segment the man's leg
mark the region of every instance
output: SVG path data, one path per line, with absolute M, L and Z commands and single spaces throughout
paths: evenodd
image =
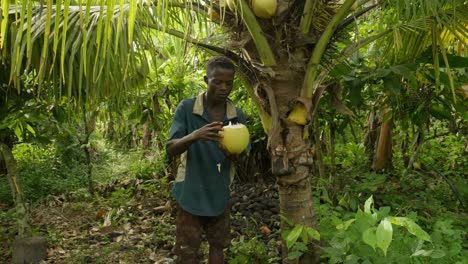
M 224 255 L 223 250 L 229 246 L 230 242 L 230 206 L 227 207 L 222 215 L 215 217 L 211 217 L 204 223 L 204 227 L 209 245 L 209 264 L 224 264 Z
M 175 255 L 178 257 L 178 263 L 185 264 L 199 264 L 198 256 L 198 252 L 201 242 L 201 237 L 202 227 L 199 216 L 193 215 L 183 210 L 181 206 L 177 204 L 176 236 L 176 242 L 174 250 Z

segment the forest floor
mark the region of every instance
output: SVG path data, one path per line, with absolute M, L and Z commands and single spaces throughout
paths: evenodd
M 89 195 L 85 189 L 56 196 L 49 196 L 47 200 L 31 211 L 33 234 L 44 236 L 48 239 L 48 256 L 44 263 L 173 263 L 171 252 L 175 239 L 175 214 L 174 205 L 168 194 L 167 185 L 160 185 L 157 181 L 126 180 L 99 187 L 94 196 Z M 278 257 L 280 253 L 279 233 L 278 200 L 277 191 L 273 184 L 247 184 L 236 186 L 232 195 L 231 236 L 235 240 L 241 236 L 261 238 L 269 247 L 268 254 L 272 257 Z M 15 235 L 15 222 L 7 221 L 0 226 L 0 234 L 8 239 L 0 241 L 0 263 L 11 263 L 11 244 Z M 206 256 L 207 244 L 203 243 L 201 251 Z

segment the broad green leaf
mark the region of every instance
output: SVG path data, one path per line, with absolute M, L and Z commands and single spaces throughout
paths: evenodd
M 345 82 L 349 88 L 349 95 L 350 105 L 353 106 L 359 106 L 362 102 L 363 100 L 362 95 L 362 91 L 364 87 L 365 83 L 359 79 L 355 78 L 356 79 Z
M 442 258 L 446 256 L 446 254 L 443 250 L 437 249 L 435 250 L 433 250 L 430 256 L 430 257 L 435 259 L 436 258 Z
M 376 79 L 377 78 L 383 78 L 389 75 L 390 73 L 391 75 L 391 71 L 389 69 L 381 68 L 379 69 L 377 69 L 374 74 L 375 74 Z
M 320 233 L 318 231 L 311 227 L 307 227 L 305 228 L 310 237 L 318 241 L 320 241 Z
M 281 236 L 285 241 L 291 232 L 291 230 L 286 230 L 281 232 Z
M 412 220 L 408 218 L 404 217 L 387 217 L 388 221 L 389 221 L 393 224 L 404 227 L 412 234 L 419 238 L 420 239 L 430 242 L 432 240 L 431 239 L 428 233 L 426 232 L 418 225 Z
M 447 52 L 446 57 L 446 58 L 448 62 L 451 69 L 458 68 L 466 68 L 466 65 L 468 65 L 468 58 L 466 57 L 459 56 L 452 54 L 448 54 Z M 427 50 L 422 53 L 420 57 L 416 60 L 419 63 L 426 64 L 430 64 L 434 61 L 432 53 L 429 47 Z M 438 59 L 439 61 L 444 60 L 442 54 L 438 53 Z M 442 65 L 440 65 L 440 68 L 443 68 L 447 66 L 445 63 Z
M 296 225 L 289 234 L 286 239 L 287 248 L 289 249 L 294 245 L 301 234 L 304 227 L 303 225 Z
M 388 215 L 390 211 L 390 207 L 386 206 L 384 207 L 379 208 L 378 215 L 378 219 L 382 219 L 388 216 Z
M 396 76 L 392 75 L 383 79 L 384 83 L 384 86 L 385 90 L 391 92 L 393 95 L 398 96 L 402 93 L 401 92 L 402 87 L 400 82 L 397 78 Z
M 361 209 L 358 209 L 358 212 L 357 212 L 355 217 L 356 221 L 355 220 L 355 225 L 360 232 L 364 232 L 367 228 L 374 226 L 377 222 L 377 219 L 372 216 L 371 214 L 363 212 Z
M 377 243 L 377 247 L 378 247 L 383 250 L 384 254 L 385 255 L 386 255 L 388 247 L 390 246 L 392 239 L 393 232 L 392 225 L 387 219 L 383 219 L 385 220 L 382 220 L 377 228 L 376 235 Z
M 367 244 L 373 248 L 375 250 L 376 245 L 377 243 L 377 239 L 376 235 L 375 228 L 372 227 L 367 229 L 362 233 L 362 240 Z
M 352 219 L 348 220 L 336 226 L 336 229 L 341 230 L 347 230 L 349 227 L 356 219 Z
M 390 70 L 394 72 L 394 73 L 402 76 L 408 79 L 412 77 L 417 70 L 418 68 L 418 64 L 400 64 L 402 65 L 397 65 L 390 67 Z
M 20 142 L 21 140 L 22 142 L 22 129 L 20 125 L 21 124 L 17 124 L 14 128 L 14 133 Z
M 364 207 L 364 212 L 367 213 L 371 214 L 371 208 L 373 204 L 373 196 L 371 195 L 366 201 Z
M 36 136 L 36 132 L 30 125 L 26 123 L 26 129 L 34 136 Z
M 330 69 L 329 75 L 336 78 L 343 78 L 341 77 L 348 74 L 354 69 L 348 65 L 344 63 L 340 63 L 340 64 L 335 65 L 331 71 Z
M 422 256 L 426 257 L 431 255 L 433 251 L 434 250 L 423 250 L 421 249 L 416 251 L 410 256 L 413 257 L 417 257 Z

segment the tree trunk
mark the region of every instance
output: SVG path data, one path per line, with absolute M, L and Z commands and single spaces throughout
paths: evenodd
M 7 176 L 7 170 L 6 165 L 3 159 L 2 160 L 2 156 L 0 153 L 0 178 L 5 176 L 6 178 Z
M 106 126 L 105 133 L 105 138 L 110 141 L 114 141 L 116 137 L 116 132 L 114 126 L 115 125 L 114 121 L 114 117 L 112 113 L 113 112 L 109 112 L 109 119 Z
M 152 121 L 148 121 L 144 124 L 143 131 L 143 149 L 147 150 L 148 148 L 149 150 L 150 146 L 152 136 L 152 132 L 150 128 L 150 122 Z
M 309 153 L 310 147 L 303 138 L 303 126 L 289 126 L 287 136 L 285 142 L 290 150 L 297 150 L 297 156 L 288 160 L 288 168 L 283 170 L 288 172 L 283 175 L 277 175 L 277 180 L 279 192 L 280 210 L 281 214 L 293 223 L 315 228 L 315 215 L 311 197 L 312 197 L 311 188 L 310 165 L 312 165 L 311 156 Z M 287 260 L 288 250 L 284 240 L 282 248 L 284 263 L 305 263 L 309 264 L 318 262 L 319 257 L 317 245 L 312 245 L 309 252 L 298 260 Z M 285 156 L 273 156 L 273 166 L 279 166 L 284 165 Z M 283 219 L 280 226 L 282 231 L 293 229 Z M 272 168 L 273 173 L 279 169 Z
M 24 198 L 24 194 L 21 180 L 17 172 L 17 164 L 14 158 L 11 147 L 4 143 L 0 141 L 0 154 L 3 158 L 7 169 L 7 174 L 10 185 L 12 192 L 12 196 L 15 204 L 17 221 L 18 233 L 18 237 L 22 238 L 25 237 L 29 237 L 31 233 L 30 232 L 28 204 Z
M 392 132 L 393 124 L 392 119 L 384 121 L 384 113 L 382 116 L 382 125 L 381 125 L 377 143 L 377 147 L 374 160 L 372 166 L 373 170 L 380 171 L 386 169 L 390 169 L 392 166 L 392 145 L 393 147 L 392 138 Z
M 269 106 L 268 110 L 271 114 L 271 126 L 268 130 L 269 148 L 271 154 L 272 170 L 272 174 L 277 178 L 280 206 L 280 214 L 295 225 L 302 225 L 306 227 L 315 227 L 315 215 L 312 202 L 311 181 L 312 152 L 307 137 L 304 138 L 304 134 L 307 128 L 303 125 L 299 125 L 291 121 L 281 118 L 288 115 L 300 95 L 290 91 L 299 91 L 296 87 L 301 87 L 303 78 L 292 73 L 289 79 L 277 79 L 273 80 L 268 84 L 264 83 L 260 84 L 260 88 L 257 87 L 257 93 L 262 101 Z M 318 263 L 319 256 L 318 248 L 314 243 L 310 244 L 308 252 L 302 256 L 299 260 L 287 260 L 288 250 L 284 239 L 282 245 L 283 263 L 308 263 L 306 264 Z M 285 219 L 281 219 L 281 232 L 293 229 Z
M 368 159 L 368 166 L 371 167 L 373 163 L 375 152 L 376 147 L 375 146 L 377 141 L 379 128 L 378 121 L 378 119 L 374 111 L 370 111 L 368 119 L 367 124 L 366 134 L 365 134 L 363 143 L 365 147 L 365 151 Z

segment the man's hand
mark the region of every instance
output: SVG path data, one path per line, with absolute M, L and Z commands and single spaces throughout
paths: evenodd
M 223 137 L 218 132 L 223 130 L 222 126 L 223 122 L 213 122 L 211 123 L 206 125 L 192 132 L 191 136 L 196 140 L 209 141 L 219 141 Z
M 169 156 L 174 156 L 182 153 L 186 151 L 189 147 L 192 144 L 199 140 L 206 141 L 214 141 L 219 142 L 222 137 L 218 132 L 222 130 L 222 122 L 214 122 L 204 126 L 199 129 L 194 131 L 188 135 L 187 135 L 182 138 L 173 139 L 169 141 L 166 147 L 168 152 Z

